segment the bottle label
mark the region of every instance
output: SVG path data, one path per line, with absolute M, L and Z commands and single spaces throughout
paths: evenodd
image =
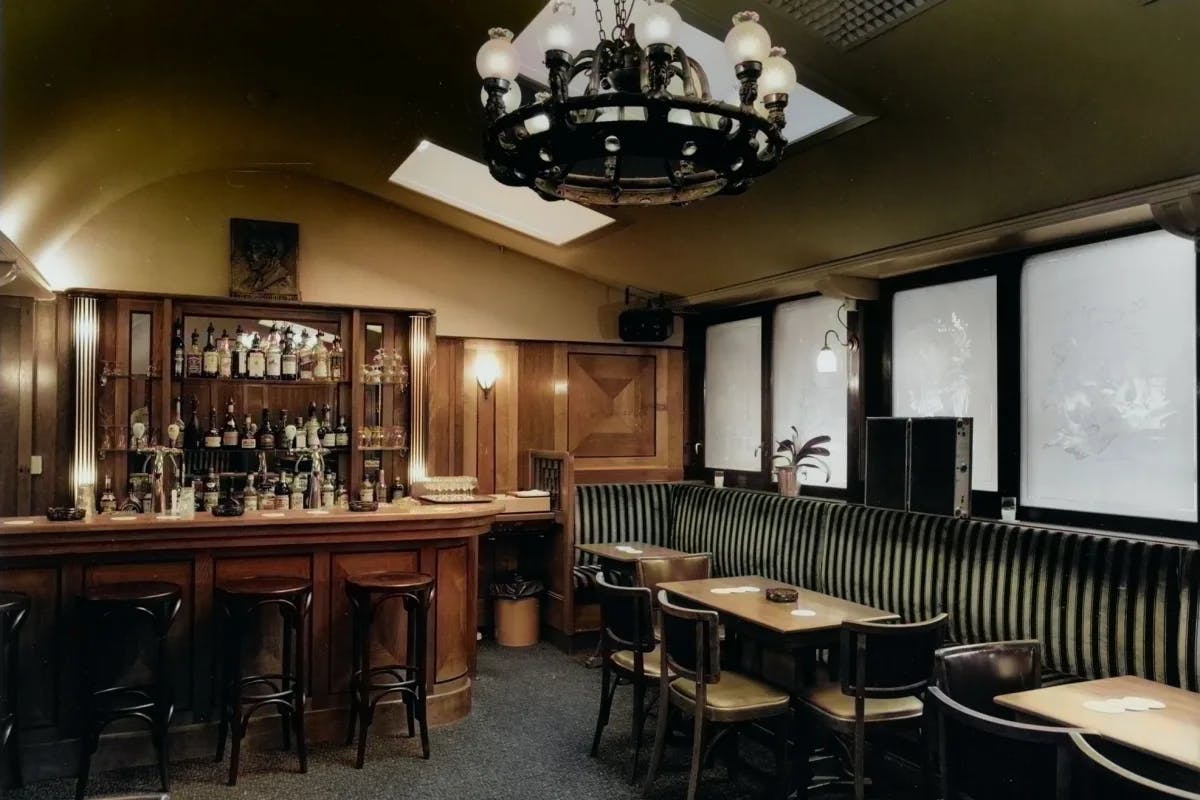
M 316 448 L 321 446 L 321 440 L 316 429 L 310 429 L 307 434 L 306 440 L 308 448 Z
M 340 447 L 349 446 L 349 436 L 348 432 L 337 432 L 335 435 L 335 446 Z
M 329 367 L 327 361 L 322 359 L 318 358 L 314 364 L 313 373 L 315 378 L 321 380 L 325 380 L 329 378 Z
M 360 500 L 363 502 L 373 502 L 375 498 L 374 488 L 362 488 L 360 491 Z
M 257 495 L 243 495 L 243 502 L 244 510 L 249 511 L 254 511 L 258 510 L 258 499 Z
M 271 353 L 266 356 L 265 363 L 265 373 L 268 378 L 279 378 L 281 375 L 281 356 L 277 353 Z
M 205 447 L 210 448 L 220 448 L 222 441 L 220 436 L 210 434 L 205 436 L 204 443 Z
M 304 496 L 302 492 L 293 490 L 293 491 L 290 497 L 290 504 L 293 509 L 302 509 L 304 505 Z
M 275 445 L 275 440 L 273 434 L 265 434 L 260 437 L 261 447 L 264 449 L 274 449 Z
M 247 373 L 250 379 L 262 379 L 265 374 L 265 358 L 263 352 L 251 352 L 247 359 Z
M 314 380 L 314 371 L 310 368 L 304 367 L 300 369 L 299 376 L 300 380 Z
M 218 357 L 216 351 L 208 351 L 203 354 L 203 371 L 205 374 L 214 375 L 218 373 Z
M 295 377 L 297 370 L 297 362 L 294 354 L 285 354 L 281 356 L 281 372 L 284 377 Z
M 256 440 L 250 437 L 244 437 L 241 442 L 241 447 L 244 449 L 256 449 L 257 445 Z
M 322 446 L 327 447 L 337 447 L 336 434 L 332 432 L 326 432 L 322 440 Z
M 337 381 L 342 380 L 343 374 L 343 367 L 340 358 L 333 358 L 331 362 L 329 370 L 331 379 Z
M 218 365 L 219 363 L 218 372 L 220 377 L 224 378 L 228 378 L 232 377 L 232 357 L 227 353 L 223 353 L 219 358 Z
M 239 443 L 239 437 L 237 431 L 225 431 L 222 436 L 222 445 L 228 447 L 237 447 Z
M 206 490 L 204 493 L 204 506 L 206 511 L 210 511 L 218 505 L 218 491 L 210 491 Z
M 290 496 L 286 494 L 281 495 L 276 495 L 275 498 L 276 503 L 275 508 L 279 510 L 288 510 L 290 507 Z
M 187 357 L 187 366 L 186 371 L 188 376 L 191 377 L 200 376 L 202 372 L 202 360 L 200 354 L 189 354 Z

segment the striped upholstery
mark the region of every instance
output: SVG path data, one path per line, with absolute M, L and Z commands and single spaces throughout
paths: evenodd
M 841 504 L 831 507 L 821 574 L 820 591 L 845 599 L 894 612 L 909 622 L 927 619 L 947 609 L 944 590 L 948 564 L 946 544 L 949 530 L 957 521 L 953 518 L 911 513 L 890 509 Z
M 672 500 L 674 484 L 664 483 L 643 483 L 639 484 L 585 484 L 576 486 L 575 544 L 610 543 L 632 541 L 669 547 L 671 527 Z M 575 589 L 586 589 L 595 585 L 595 577 L 599 571 L 597 558 L 576 549 L 572 576 Z
M 1200 550 L 1192 549 L 1184 553 L 1181 575 L 1180 611 L 1177 638 L 1177 661 L 1180 678 L 1180 686 L 1191 691 L 1200 691 Z
M 681 485 L 676 488 L 674 534 L 671 546 L 687 552 L 712 552 L 714 576 L 759 574 L 780 581 L 806 587 L 816 587 L 821 539 L 830 503 L 806 498 L 792 498 L 764 492 L 693 485 Z
M 1053 670 L 1091 678 L 1130 674 L 1178 685 L 1178 664 L 1173 662 L 1172 641 L 1178 637 L 1173 628 L 1178 613 L 1179 569 L 1183 550 L 1176 545 L 1066 531 L 1036 529 L 972 519 L 956 523 L 950 545 L 950 568 L 946 589 L 955 639 L 965 642 L 1028 638 L 1042 641 L 1044 663 Z

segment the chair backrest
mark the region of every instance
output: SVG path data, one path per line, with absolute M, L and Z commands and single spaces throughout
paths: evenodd
M 935 653 L 934 668 L 934 683 L 954 700 L 974 710 L 987 714 L 1011 719 L 1013 715 L 1011 711 L 996 704 L 993 699 L 998 695 L 1040 688 L 1041 682 L 1041 646 L 1037 640 L 1016 640 L 952 646 L 940 649 Z
M 597 575 L 596 581 L 601 609 L 603 646 L 607 651 L 628 650 L 650 652 L 656 645 L 652 621 L 651 592 L 648 588 L 619 586 L 609 582 L 601 575 Z
M 919 694 L 928 685 L 932 672 L 934 654 L 944 639 L 948 624 L 948 615 L 943 613 L 924 621 L 913 623 L 888 623 L 844 621 L 841 630 L 841 681 L 843 693 L 862 698 L 892 698 Z
M 1019 723 L 980 713 L 952 699 L 939 688 L 933 685 L 928 689 L 926 700 L 936 715 L 939 759 L 944 800 L 1068 800 L 1071 796 L 1070 756 L 1072 747 L 1070 734 L 1079 730 Z
M 1153 800 L 1166 800 L 1170 798 L 1181 798 L 1185 800 L 1200 800 L 1200 773 L 1190 773 L 1191 786 L 1195 791 L 1167 785 L 1138 774 L 1114 762 L 1095 748 L 1082 733 L 1072 732 L 1069 737 L 1074 747 L 1072 754 L 1072 797 L 1078 800 Z
M 658 597 L 661 623 L 662 653 L 669 671 L 680 677 L 702 684 L 715 683 L 720 679 L 719 614 L 713 610 L 689 608 L 671 603 L 665 591 L 659 590 Z
M 636 568 L 637 584 L 649 588 L 656 596 L 659 584 L 667 582 L 710 578 L 712 573 L 711 556 L 707 553 L 698 553 L 677 557 L 646 558 L 638 560 Z

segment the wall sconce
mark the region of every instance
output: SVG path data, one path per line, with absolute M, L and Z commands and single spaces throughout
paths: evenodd
M 6 261 L 0 260 L 0 286 L 4 286 L 15 281 L 20 271 L 19 267 L 15 261 Z
M 488 352 L 482 352 L 477 355 L 475 362 L 475 378 L 486 399 L 488 397 L 500 374 L 500 366 L 495 354 Z
M 816 364 L 818 373 L 835 373 L 838 368 L 837 354 L 829 347 L 828 340 L 831 334 L 837 343 L 841 346 L 853 351 L 857 350 L 859 345 L 858 338 L 851 331 L 849 325 L 849 316 L 848 303 L 842 302 L 837 311 L 837 318 L 846 333 L 845 342 L 836 329 L 830 329 L 825 332 L 824 343 L 818 354 Z M 842 313 L 846 312 L 845 318 Z

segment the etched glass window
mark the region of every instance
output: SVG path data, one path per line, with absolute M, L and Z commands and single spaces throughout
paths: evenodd
M 762 317 L 754 317 L 710 326 L 706 332 L 706 358 L 704 386 L 704 463 L 707 468 L 743 470 L 757 472 L 761 469 L 759 449 L 762 443 L 761 351 Z
M 973 418 L 972 465 L 972 489 L 984 491 L 997 491 L 997 406 L 996 277 L 985 277 L 898 292 L 894 295 L 892 330 L 892 404 L 894 415 L 916 417 L 939 416 L 968 417 Z
M 847 351 L 830 337 L 830 346 L 837 354 L 837 370 L 831 373 L 818 372 L 815 359 L 823 344 L 825 331 L 834 328 L 845 342 L 846 332 L 836 316 L 842 300 L 818 297 L 781 304 L 775 310 L 773 348 L 773 437 L 775 441 L 793 437 L 792 426 L 796 427 L 801 443 L 819 435 L 830 435 L 831 441 L 824 446 L 831 454 L 823 460 L 830 470 L 830 480 L 826 483 L 824 472 L 811 468 L 801 470 L 801 480 L 808 484 L 841 488 L 846 487 L 847 457 Z
M 1022 279 L 1022 504 L 1038 507 L 1190 521 L 1197 520 L 1196 439 L 1196 255 L 1192 242 L 1158 231 L 1033 256 L 1026 261 Z

